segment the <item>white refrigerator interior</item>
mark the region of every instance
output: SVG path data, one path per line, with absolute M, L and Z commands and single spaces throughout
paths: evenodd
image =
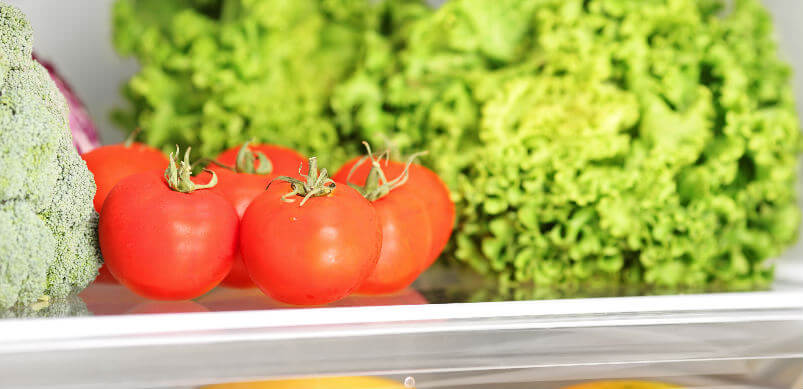
M 688 295 L 636 296 L 601 295 L 557 300 L 477 302 L 470 299 L 479 288 L 472 277 L 457 278 L 450 270 L 434 269 L 417 284 L 419 295 L 381 301 L 354 298 L 334 308 L 284 309 L 264 302 L 258 293 L 219 289 L 202 298 L 213 312 L 136 315 L 125 312 L 142 301 L 119 286 L 96 286 L 86 299 L 102 314 L 87 317 L 0 321 L 0 388 L 193 388 L 208 384 L 257 379 L 315 376 L 380 376 L 425 388 L 457 389 L 554 388 L 589 380 L 616 379 L 642 379 L 663 381 L 696 388 L 803 388 L 803 244 L 799 243 L 777 260 L 777 281 L 771 291 Z M 110 45 L 110 0 L 11 0 L 30 17 L 36 32 L 36 52 L 56 65 L 84 101 L 99 126 L 104 143 L 120 142 L 123 134 L 110 123 L 109 111 L 124 104 L 119 86 L 138 69 L 135 61 L 118 57 Z M 774 15 L 783 55 L 803 75 L 803 2 L 788 0 L 764 1 Z M 803 113 L 803 76 L 795 79 L 799 111 Z M 417 304 L 421 295 L 432 304 Z

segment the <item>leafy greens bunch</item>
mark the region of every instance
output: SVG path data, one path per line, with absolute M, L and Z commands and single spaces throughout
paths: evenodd
M 124 93 L 133 104 L 133 110 L 116 112 L 117 120 L 125 128 L 143 127 L 143 141 L 167 149 L 175 144 L 188 144 L 207 157 L 251 139 L 282 144 L 312 155 L 321 155 L 324 162 L 336 157 L 342 160 L 347 156 L 345 150 L 334 152 L 345 137 L 330 119 L 329 97 L 334 86 L 353 71 L 371 43 L 380 39 L 372 33 L 383 11 L 365 0 L 224 0 L 119 0 L 114 7 L 114 43 L 120 54 L 136 56 L 143 68 L 125 86 Z
M 126 87 L 134 106 L 130 119 L 144 127 L 149 142 L 164 146 L 176 141 L 199 143 L 208 154 L 252 136 L 339 158 L 336 152 L 351 152 L 356 139 L 390 142 L 402 151 L 430 150 L 425 160 L 450 186 L 458 211 L 453 257 L 505 283 L 533 282 L 539 285 L 617 281 L 675 288 L 710 286 L 742 287 L 766 284 L 773 276 L 767 261 L 796 238 L 800 216 L 795 189 L 801 140 L 787 65 L 779 59 L 770 17 L 757 0 L 714 1 L 678 0 L 451 0 L 435 11 L 413 1 L 386 1 L 377 6 L 367 1 L 186 1 L 167 6 L 159 2 L 118 0 L 116 11 L 116 42 L 122 53 L 136 53 L 144 68 Z

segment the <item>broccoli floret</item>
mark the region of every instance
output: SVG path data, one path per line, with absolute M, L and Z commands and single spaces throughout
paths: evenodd
M 92 200 L 96 189 L 93 177 L 73 146 L 69 129 L 67 103 L 44 68 L 32 59 L 32 29 L 24 14 L 13 6 L 0 4 L 0 238 L 0 308 L 31 304 L 44 297 L 62 298 L 85 287 L 96 276 L 100 261 L 96 229 L 96 215 L 93 209 Z

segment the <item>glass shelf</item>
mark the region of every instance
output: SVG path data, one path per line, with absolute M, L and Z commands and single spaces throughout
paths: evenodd
M 278 304 L 254 290 L 217 289 L 194 301 L 171 303 L 147 301 L 116 285 L 93 285 L 81 294 L 81 303 L 95 316 L 0 320 L 0 386 L 95 387 L 163 387 L 289 376 L 351 375 L 415 376 L 419 388 L 440 387 L 444 379 L 527 375 L 527 380 L 560 381 L 569 377 L 592 378 L 616 371 L 620 378 L 650 371 L 651 377 L 664 371 L 728 374 L 744 373 L 745 366 L 767 360 L 794 364 L 803 359 L 803 285 L 793 261 L 779 269 L 779 279 L 772 291 L 485 302 L 460 302 L 480 289 L 468 278 L 456 277 L 447 270 L 435 268 L 412 289 L 391 297 L 352 297 L 328 307 L 298 309 Z M 448 279 L 460 280 L 458 290 Z

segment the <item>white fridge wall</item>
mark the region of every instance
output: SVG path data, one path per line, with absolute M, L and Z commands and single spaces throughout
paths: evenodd
M 119 92 L 121 84 L 137 70 L 136 62 L 130 59 L 124 60 L 118 57 L 111 45 L 110 32 L 111 6 L 114 0 L 4 0 L 21 8 L 29 17 L 35 29 L 35 47 L 44 58 L 52 61 L 77 91 L 78 95 L 83 99 L 101 131 L 102 140 L 106 143 L 118 142 L 124 137 L 109 119 L 109 113 L 112 108 L 121 106 L 123 102 Z M 795 0 L 765 0 L 764 2 L 774 15 L 782 49 L 785 55 L 799 73 L 803 73 L 803 40 L 799 39 L 803 32 L 803 25 L 799 22 L 803 14 L 803 2 Z M 798 76 L 795 81 L 798 98 L 798 111 L 803 113 L 803 76 Z M 441 4 L 443 0 L 429 0 L 434 4 Z
M 110 122 L 110 111 L 115 107 L 120 107 L 124 102 L 119 91 L 122 83 L 135 73 L 138 67 L 136 61 L 131 59 L 123 60 L 115 52 L 111 43 L 111 12 L 112 0 L 2 0 L 20 8 L 27 14 L 34 28 L 34 41 L 35 51 L 44 59 L 51 61 L 84 102 L 97 125 L 104 143 L 113 143 L 121 141 L 124 137 L 121 131 Z

